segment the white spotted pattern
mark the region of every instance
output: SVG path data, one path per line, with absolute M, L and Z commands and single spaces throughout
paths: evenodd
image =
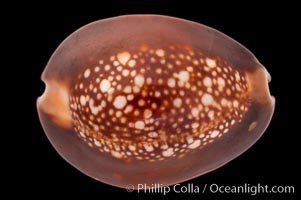
M 82 140 L 89 146 L 97 149 L 102 153 L 107 154 L 117 159 L 135 160 L 160 161 L 173 158 L 181 158 L 217 140 L 230 131 L 232 127 L 241 122 L 242 118 L 249 108 L 248 89 L 245 74 L 227 62 L 218 57 L 209 57 L 196 50 L 186 46 L 169 46 L 152 48 L 146 44 L 140 47 L 125 51 L 117 52 L 113 55 L 100 58 L 82 71 L 71 91 L 70 106 L 75 131 Z M 256 122 L 252 122 L 249 127 L 250 133 L 256 126 Z

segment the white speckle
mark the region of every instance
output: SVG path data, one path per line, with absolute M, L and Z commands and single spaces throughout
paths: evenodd
M 166 54 L 165 53 L 164 50 L 160 49 L 157 49 L 155 53 L 156 53 L 157 56 L 162 57 Z
M 109 115 L 113 115 L 114 114 L 114 110 L 113 109 L 109 109 Z
M 197 117 L 199 113 L 199 112 L 198 108 L 192 108 L 191 113 L 193 117 Z
M 152 110 L 148 109 L 145 109 L 144 112 L 144 118 L 150 118 L 152 115 Z
M 99 126 L 95 125 L 93 127 L 94 131 L 99 131 Z
M 182 87 L 186 84 L 184 82 L 180 81 L 178 81 L 178 86 L 180 87 Z
M 125 97 L 123 96 L 117 96 L 114 101 L 113 104 L 117 109 L 121 109 L 122 108 L 126 105 L 127 101 Z
M 156 138 L 158 136 L 157 132 L 150 132 L 149 131 L 148 136 L 152 138 Z
M 117 75 L 116 78 L 116 80 L 120 81 L 122 77 L 120 76 L 122 75 Z
M 118 116 L 118 118 L 122 116 L 122 112 L 121 111 L 117 111 L 115 114 L 117 118 Z
M 208 67 L 212 68 L 216 67 L 216 61 L 212 59 L 208 58 L 206 58 L 206 63 Z
M 133 78 L 136 74 L 136 70 L 132 70 L 130 74 Z
M 161 144 L 161 149 L 165 150 L 168 149 L 168 145 L 166 144 L 162 145 Z
M 130 53 L 126 52 L 122 52 L 117 54 L 117 58 L 121 64 L 122 63 L 124 66 L 130 58 L 131 54 L 130 56 Z
M 146 124 L 142 121 L 136 121 L 135 124 L 135 128 L 138 129 L 144 129 L 145 125 Z
M 150 60 L 151 63 L 155 63 L 156 61 L 157 60 L 153 57 L 151 57 Z
M 152 80 L 149 76 L 146 80 L 146 83 L 150 85 L 152 82 Z
M 151 106 L 153 109 L 157 109 L 157 104 L 156 103 L 152 103 Z
M 185 82 L 189 80 L 189 73 L 186 71 L 180 71 L 179 75 L 178 73 L 178 78 L 183 82 Z
M 103 92 L 107 92 L 111 86 L 110 80 L 109 82 L 107 79 L 103 79 L 100 84 L 100 90 Z
M 240 85 L 236 83 L 235 86 L 237 91 L 241 91 L 241 89 Z
M 184 90 L 180 90 L 179 92 L 180 96 L 184 96 L 185 95 L 185 91 Z
M 203 95 L 202 99 L 201 99 L 203 104 L 206 105 L 211 105 L 213 103 L 213 99 L 212 96 L 206 93 L 206 94 Z
M 208 114 L 208 116 L 212 121 L 214 118 L 214 111 L 211 110 Z
M 173 65 L 170 63 L 168 63 L 167 66 L 170 70 L 171 69 L 173 68 Z
M 162 152 L 162 155 L 165 157 L 169 157 L 174 154 L 173 148 L 168 148 L 168 149 Z
M 80 131 L 79 133 L 81 137 L 86 138 L 85 134 L 84 133 Z
M 153 146 L 146 144 L 145 143 L 144 147 L 147 152 L 152 152 L 154 150 Z
M 99 147 L 101 147 L 101 143 L 98 141 L 94 139 L 94 144 Z
M 130 60 L 128 64 L 129 67 L 134 67 L 136 63 L 136 61 L 134 60 Z
M 212 82 L 211 78 L 207 77 L 205 77 L 203 81 L 204 85 L 207 87 L 211 87 L 212 86 Z
M 155 91 L 155 97 L 160 97 L 161 94 L 160 91 Z
M 117 71 L 122 71 L 123 67 L 122 66 L 118 66 L 117 69 Z
M 131 93 L 132 88 L 130 86 L 126 86 L 123 91 L 126 93 Z
M 140 88 L 137 86 L 135 86 L 132 88 L 134 93 L 139 93 L 140 92 Z
M 134 80 L 135 84 L 140 87 L 143 86 L 145 80 L 143 76 L 141 75 L 137 75 Z
M 129 94 L 128 96 L 127 94 L 127 100 L 129 100 L 129 101 L 134 99 L 134 95 L 133 94 Z
M 84 77 L 87 78 L 90 76 L 90 71 L 91 73 L 90 69 L 86 69 L 84 73 Z
M 219 86 L 222 87 L 226 86 L 225 85 L 225 80 L 223 78 L 219 77 L 218 77 L 217 81 Z
M 195 59 L 194 58 L 193 63 L 194 65 L 198 65 L 199 63 L 199 61 Z
M 80 98 L 80 102 L 82 106 L 85 106 L 86 102 L 86 100 L 85 96 L 81 95 Z
M 119 152 L 115 151 L 111 151 L 112 156 L 116 157 L 117 158 L 121 158 L 122 156 Z
M 221 101 L 221 105 L 223 106 L 227 106 L 228 105 L 228 101 L 224 98 L 222 98 Z
M 220 132 L 217 130 L 216 130 L 212 131 L 212 133 L 210 135 L 211 138 L 214 138 L 219 135 Z
M 192 72 L 193 71 L 193 67 L 191 66 L 189 66 L 185 69 L 187 69 L 187 71 Z
M 161 68 L 157 68 L 156 71 L 157 74 L 161 74 L 162 73 L 162 69 Z
M 233 105 L 236 109 L 239 105 L 239 104 L 237 100 L 235 100 L 233 101 Z
M 201 142 L 201 141 L 202 140 L 198 139 L 196 140 L 188 146 L 188 148 L 193 149 L 194 149 L 200 146 Z
M 124 113 L 126 114 L 132 111 L 133 110 L 133 106 L 131 105 L 129 105 L 125 108 Z
M 104 69 L 107 71 L 110 70 L 110 65 L 105 65 Z
M 240 76 L 238 72 L 236 72 L 235 75 L 236 80 L 239 81 L 240 81 Z
M 182 100 L 179 98 L 175 98 L 173 101 L 174 106 L 179 108 L 179 106 L 180 108 L 182 104 Z
M 94 68 L 94 71 L 97 72 L 100 70 L 100 66 L 99 68 L 98 66 Z
M 192 123 L 191 127 L 194 128 L 195 128 L 199 127 L 199 123 L 195 122 L 193 123 Z
M 187 136 L 189 137 L 186 137 L 186 140 L 188 144 L 190 144 L 194 141 L 192 137 L 191 136 Z
M 169 78 L 168 81 L 168 86 L 171 87 L 175 87 L 175 79 L 171 78 Z
M 125 69 L 122 71 L 122 75 L 126 77 L 127 76 L 129 75 L 129 70 Z
M 136 150 L 136 147 L 134 145 L 130 145 L 128 146 L 129 150 L 134 151 Z
M 97 115 L 99 111 L 98 108 L 99 107 L 94 107 L 94 100 L 92 99 L 89 100 L 89 105 L 91 112 L 95 115 Z
M 144 106 L 145 104 L 145 100 L 141 99 L 138 100 L 138 105 L 140 106 Z
M 103 107 L 107 106 L 106 105 L 106 101 L 104 100 L 102 100 L 101 105 Z
M 114 66 L 118 66 L 120 63 L 119 62 L 115 60 L 113 63 Z

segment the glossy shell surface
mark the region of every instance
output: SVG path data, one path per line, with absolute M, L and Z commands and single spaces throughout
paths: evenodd
M 216 169 L 238 156 L 250 147 L 262 135 L 269 123 L 274 109 L 274 98 L 270 96 L 268 86 L 270 77 L 266 70 L 246 48 L 223 34 L 209 27 L 189 21 L 165 16 L 151 15 L 128 15 L 97 21 L 83 27 L 72 34 L 59 46 L 50 59 L 42 75 L 42 79 L 46 85 L 45 93 L 38 99 L 37 104 L 40 119 L 48 138 L 61 156 L 80 171 L 102 182 L 121 187 L 131 184 L 136 188 L 139 183 L 169 185 L 184 181 Z

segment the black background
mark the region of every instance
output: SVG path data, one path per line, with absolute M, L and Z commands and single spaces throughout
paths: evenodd
M 201 187 L 205 184 L 240 185 L 247 183 L 253 185 L 294 185 L 296 194 L 273 194 L 265 195 L 259 194 L 255 196 L 236 194 L 179 194 L 170 194 L 165 197 L 161 194 L 153 195 L 159 199 L 167 198 L 176 199 L 275 199 L 296 199 L 299 192 L 299 163 L 300 159 L 297 136 L 301 133 L 298 127 L 299 106 L 297 95 L 300 91 L 298 81 L 295 76 L 300 65 L 298 50 L 294 50 L 298 45 L 298 35 L 295 29 L 300 23 L 297 19 L 297 14 L 294 10 L 295 6 L 287 2 L 274 3 L 267 6 L 254 2 L 250 3 L 242 2 L 228 6 L 215 2 L 211 5 L 205 5 L 204 1 L 196 2 L 182 1 L 178 3 L 174 1 L 141 1 L 125 1 L 99 2 L 95 4 L 84 2 L 79 3 L 73 2 L 66 6 L 47 2 L 27 6 L 22 12 L 15 12 L 20 16 L 17 29 L 23 34 L 17 34 L 19 39 L 18 52 L 23 56 L 22 65 L 15 66 L 25 71 L 26 83 L 26 95 L 21 98 L 28 100 L 24 125 L 19 139 L 23 145 L 18 155 L 14 159 L 18 163 L 13 165 L 18 173 L 13 186 L 25 197 L 40 197 L 53 195 L 59 198 L 63 196 L 103 199 L 105 194 L 111 198 L 121 195 L 123 199 L 141 199 L 151 196 L 147 194 L 128 193 L 125 189 L 113 187 L 94 180 L 79 172 L 60 157 L 53 148 L 47 139 L 43 131 L 38 118 L 35 104 L 37 97 L 41 95 L 44 89 L 44 85 L 40 80 L 40 76 L 50 57 L 60 43 L 75 30 L 93 21 L 105 18 L 126 14 L 157 14 L 168 15 L 195 21 L 217 29 L 236 40 L 248 48 L 268 70 L 272 77 L 272 81 L 269 85 L 271 93 L 276 99 L 276 107 L 272 121 L 262 138 L 244 154 L 217 170 L 182 184 L 192 183 Z

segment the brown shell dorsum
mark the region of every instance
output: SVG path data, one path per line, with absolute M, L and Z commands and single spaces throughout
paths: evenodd
M 151 15 L 128 15 L 97 21 L 83 27 L 72 34 L 59 46 L 50 59 L 42 75 L 42 79 L 46 85 L 45 93 L 38 99 L 37 104 L 40 120 L 47 136 L 60 155 L 71 164 L 85 174 L 107 184 L 122 187 L 132 184 L 136 188 L 140 183 L 150 184 L 157 183 L 169 185 L 184 181 L 211 171 L 230 161 L 245 151 L 258 140 L 268 126 L 274 110 L 274 98 L 270 96 L 268 86 L 270 79 L 268 72 L 246 48 L 225 35 L 209 27 L 189 21 L 165 16 Z

